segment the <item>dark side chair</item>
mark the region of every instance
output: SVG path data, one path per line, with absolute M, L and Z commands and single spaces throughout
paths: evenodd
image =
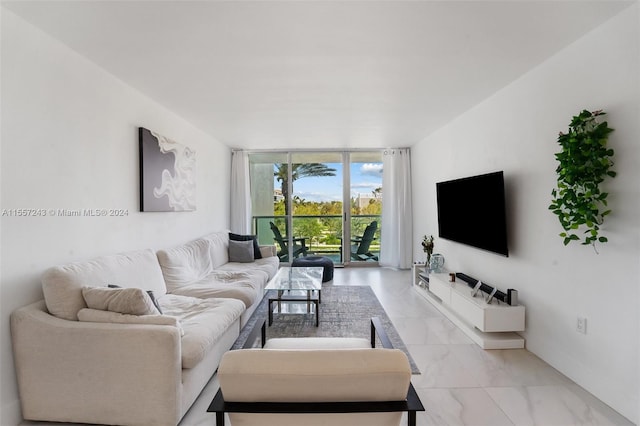
M 351 241 L 353 243 L 351 247 L 351 260 L 363 261 L 372 260 L 378 261 L 378 257 L 370 252 L 370 245 L 375 239 L 375 234 L 378 225 L 376 221 L 372 221 L 366 228 L 362 236 L 358 237 L 354 237 Z
M 281 262 L 289 262 L 288 245 L 288 240 L 286 236 L 283 237 L 278 228 L 273 222 L 270 222 L 270 226 L 272 231 L 274 235 L 274 239 L 277 243 L 279 248 L 277 254 Z M 293 257 L 297 259 L 300 255 L 307 256 L 308 248 L 305 243 L 306 238 L 297 238 L 293 237 Z

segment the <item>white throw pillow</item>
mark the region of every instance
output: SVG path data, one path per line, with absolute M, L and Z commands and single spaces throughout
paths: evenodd
M 133 315 L 156 315 L 160 314 L 150 297 L 144 290 L 137 288 L 117 288 L 95 287 L 83 287 L 81 291 L 87 307 L 94 309 Z

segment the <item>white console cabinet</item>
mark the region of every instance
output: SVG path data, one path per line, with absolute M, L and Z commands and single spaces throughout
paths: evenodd
M 491 304 L 485 302 L 486 293 L 480 293 L 475 297 L 471 296 L 473 290 L 465 281 L 449 282 L 449 274 L 432 274 L 429 277 L 428 287 L 423 285 L 415 285 L 414 288 L 463 331 L 475 342 L 484 349 L 501 349 L 524 348 L 524 338 L 516 333 L 525 329 L 525 307 L 521 305 L 512 306 L 494 299 Z M 419 276 L 415 272 L 413 276 Z

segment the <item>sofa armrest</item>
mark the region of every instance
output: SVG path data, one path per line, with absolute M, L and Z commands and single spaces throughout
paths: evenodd
M 277 255 L 277 251 L 275 245 L 260 245 L 259 247 L 261 253 L 263 257 L 272 257 Z
M 11 316 L 11 330 L 15 364 L 24 419 L 72 422 L 114 424 L 150 424 L 175 425 L 181 417 L 181 343 L 179 331 L 176 327 L 159 325 L 95 323 L 64 320 L 47 313 L 43 300 L 14 311 Z

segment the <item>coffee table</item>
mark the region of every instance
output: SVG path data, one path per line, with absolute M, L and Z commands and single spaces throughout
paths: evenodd
M 316 326 L 319 326 L 319 305 L 321 302 L 321 291 L 323 271 L 323 267 L 282 267 L 267 285 L 264 290 L 275 290 L 276 297 L 269 296 L 268 301 L 268 324 L 271 325 L 273 321 L 273 303 L 277 302 L 279 307 L 282 302 L 307 302 L 307 313 L 310 313 L 310 306 L 314 303 L 315 309 Z M 291 293 L 293 292 L 298 293 L 302 291 L 306 295 L 297 295 Z M 317 292 L 317 297 L 314 296 L 314 292 Z

